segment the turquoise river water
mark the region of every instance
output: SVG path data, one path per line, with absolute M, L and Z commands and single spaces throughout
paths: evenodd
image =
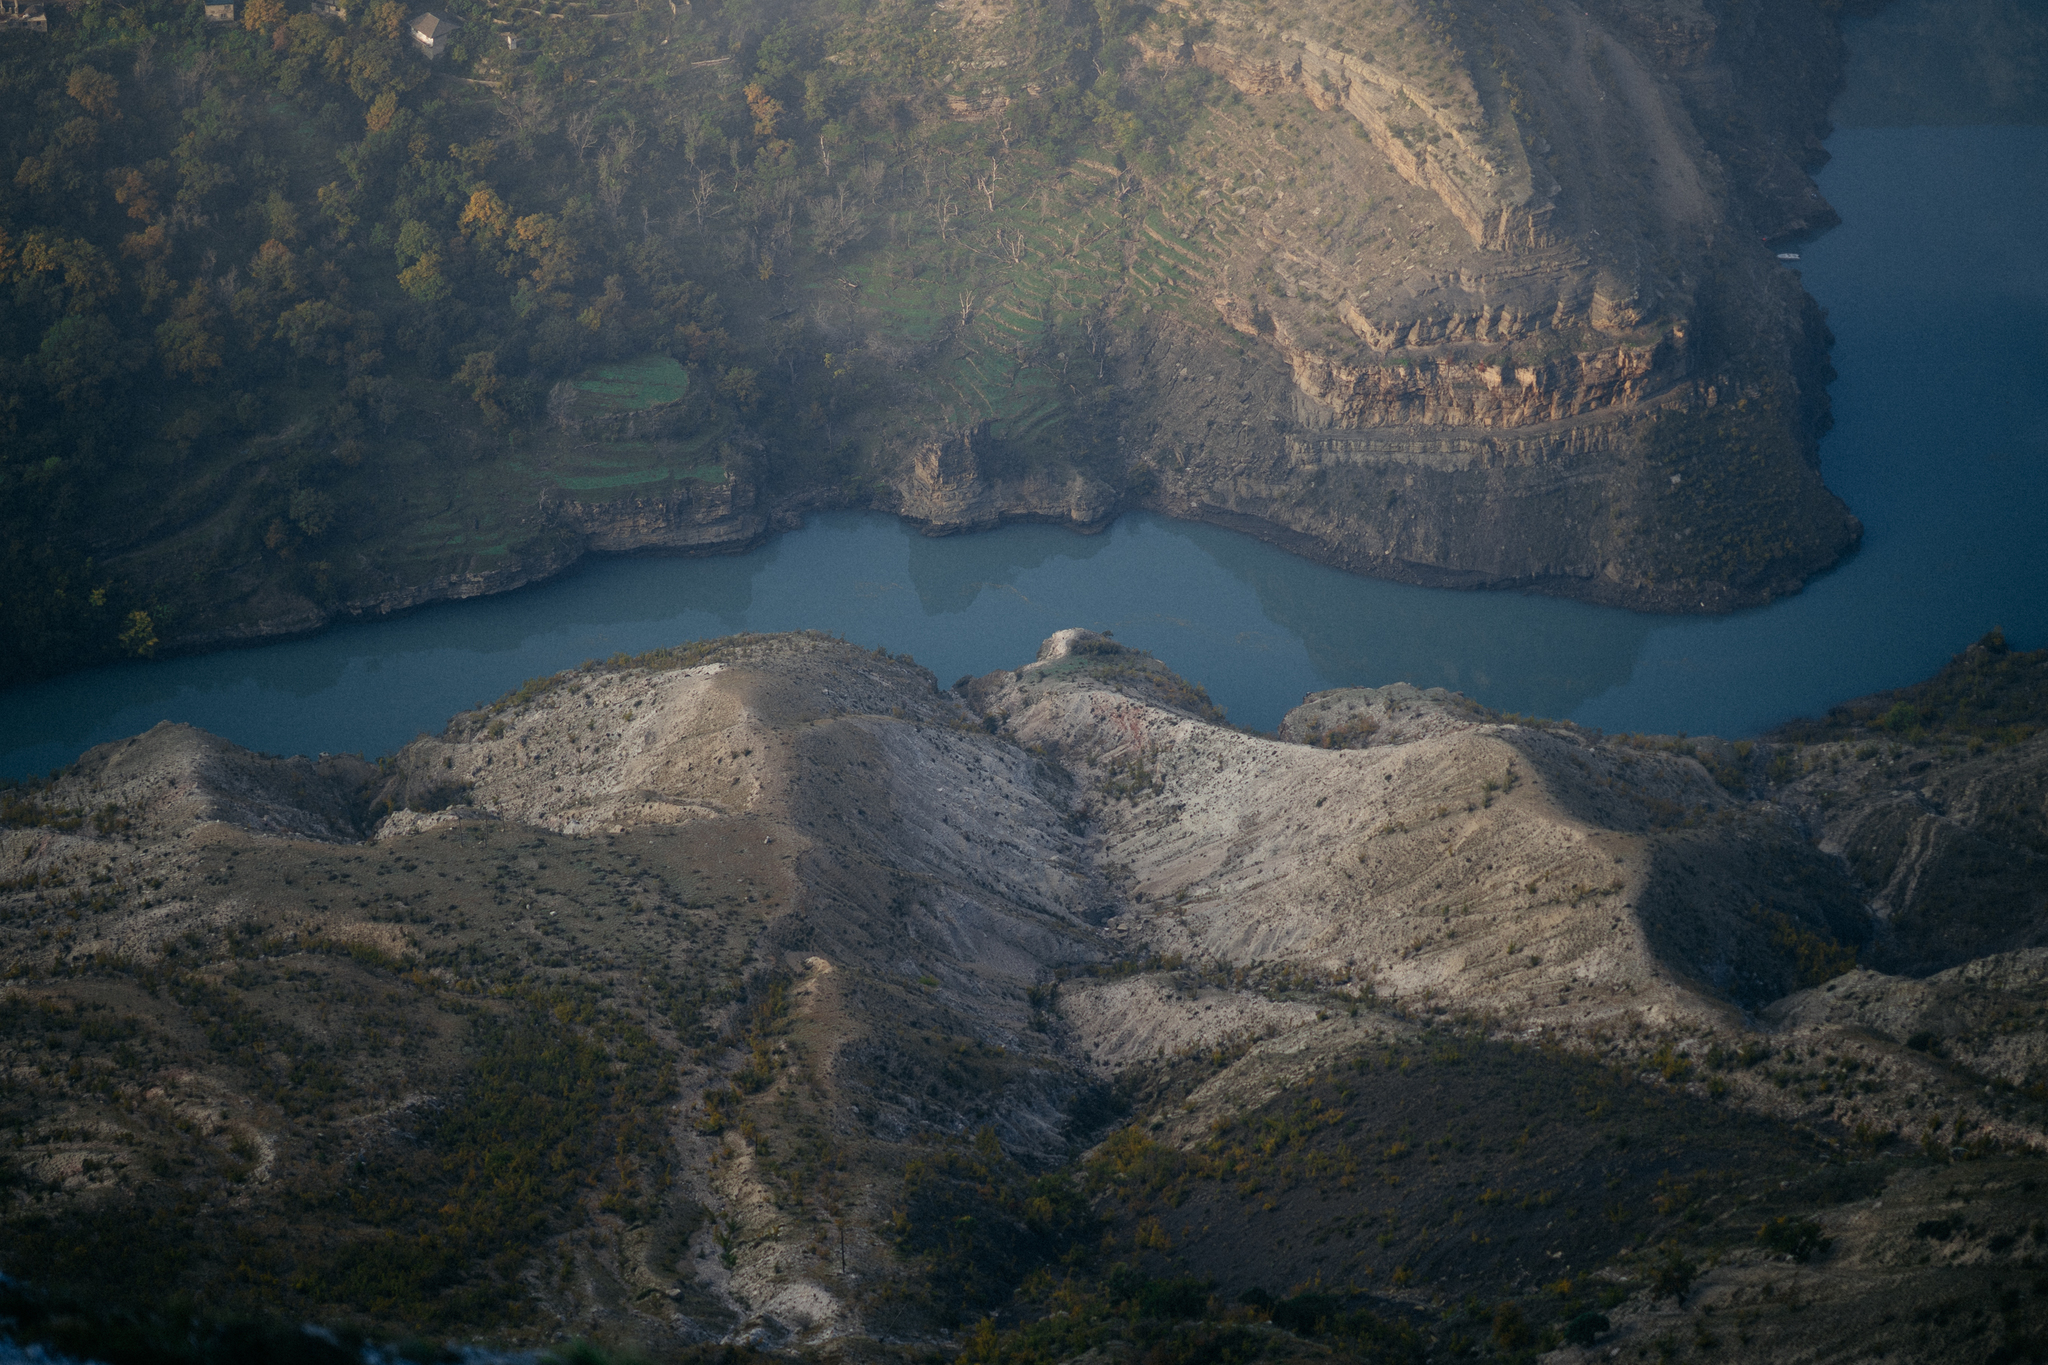
M 1801 248 L 1800 270 L 1836 332 L 1835 428 L 1822 445 L 1825 477 L 1867 526 L 1860 552 L 1793 598 L 1721 619 L 1656 617 L 1521 594 L 1433 591 L 1349 576 L 1228 532 L 1133 514 L 1096 537 L 1038 525 L 933 541 L 879 515 L 833 514 L 735 557 L 602 559 L 533 589 L 241 650 L 84 672 L 0 694 L 0 775 L 19 776 L 68 762 L 86 747 L 174 718 L 270 752 L 386 751 L 529 678 L 594 658 L 742 630 L 816 628 L 914 655 L 942 680 L 1026 662 L 1043 636 L 1066 625 L 1106 628 L 1203 683 L 1237 722 L 1268 729 L 1311 689 L 1399 681 L 1456 688 L 1496 708 L 1570 718 L 1611 730 L 1740 734 L 1923 675 L 1995 624 L 2024 647 L 2048 642 L 2048 217 L 2048 127 L 1957 125 L 1843 127 L 1819 180 L 1845 225 Z

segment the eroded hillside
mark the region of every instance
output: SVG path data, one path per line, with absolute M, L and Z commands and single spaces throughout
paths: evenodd
M 92 751 L 56 781 L 7 796 L 0 1016 L 7 1056 L 6 1272 L 138 1304 L 193 1291 L 214 1305 L 516 1344 L 588 1335 L 670 1358 L 717 1340 L 801 1353 L 957 1351 L 978 1365 L 1144 1348 L 1389 1361 L 1595 1347 L 1744 1359 L 1981 1358 L 2044 1330 L 2032 1296 L 2048 1107 L 2039 1018 L 2048 990 L 2024 897 L 2041 893 L 2039 691 L 2048 660 L 1988 639 L 1929 684 L 1754 743 L 1604 735 L 1489 713 L 1452 694 L 1395 686 L 1314 695 L 1270 738 L 1229 728 L 1201 690 L 1107 636 L 1065 631 L 1027 665 L 942 689 L 915 663 L 817 636 L 735 637 L 541 679 L 383 761 L 270 759 L 172 725 Z M 1915 792 L 1921 825 L 1886 814 Z M 1987 887 L 2006 910 L 1968 914 Z

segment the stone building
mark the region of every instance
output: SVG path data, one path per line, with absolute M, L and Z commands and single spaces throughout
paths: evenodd
M 458 20 L 437 15 L 431 12 L 424 12 L 413 19 L 410 26 L 412 36 L 418 45 L 430 58 L 437 57 L 446 51 L 452 40 L 452 31 L 460 25 Z
M 45 4 L 38 0 L 0 0 L 0 30 L 19 30 L 46 32 L 48 27 Z

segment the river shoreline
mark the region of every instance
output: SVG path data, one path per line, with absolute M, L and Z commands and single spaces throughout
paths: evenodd
M 2037 527 L 2048 498 L 2048 375 L 2033 340 L 2048 323 L 2048 268 L 2027 250 L 2033 224 L 2048 216 L 2048 128 L 2024 126 L 1844 127 L 1831 140 L 1821 184 L 1846 223 L 1801 250 L 1800 283 L 1828 307 L 1840 376 L 1831 387 L 1837 424 L 1821 449 L 1827 477 L 1867 524 L 1857 554 L 1772 606 L 1716 616 L 1655 616 L 1524 593 L 1418 589 L 1328 568 L 1235 532 L 1128 508 L 1084 527 L 1013 523 L 975 534 L 923 535 L 913 522 L 814 499 L 780 504 L 759 531 L 696 557 L 567 553 L 517 590 L 413 603 L 380 618 L 299 619 L 294 634 L 239 638 L 210 651 L 85 670 L 0 693 L 0 775 L 48 771 L 96 742 L 181 719 L 269 752 L 388 751 L 464 706 L 577 662 L 739 631 L 816 628 L 916 655 L 944 677 L 983 672 L 1069 624 L 1112 630 L 1204 684 L 1236 721 L 1267 729 L 1307 691 L 1400 681 L 1451 688 L 1501 710 L 1556 716 L 1612 731 L 1743 735 L 1923 676 L 1995 625 L 2020 649 L 2048 641 L 2048 556 Z

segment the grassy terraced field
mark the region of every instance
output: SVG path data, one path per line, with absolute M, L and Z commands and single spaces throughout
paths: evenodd
M 629 360 L 593 367 L 573 381 L 577 393 L 576 406 L 578 416 L 596 416 L 644 410 L 683 399 L 689 390 L 690 370 L 671 356 L 650 353 Z
M 1186 222 L 1117 194 L 1116 172 L 1080 159 L 1058 174 L 1059 193 L 997 195 L 993 204 L 969 203 L 943 234 L 927 221 L 917 224 L 893 252 L 862 254 L 804 281 L 811 296 L 824 301 L 848 285 L 865 324 L 884 337 L 937 351 L 921 366 L 919 418 L 969 426 L 987 422 L 994 437 L 1035 455 L 1062 443 L 1062 420 L 1077 393 L 1098 381 L 1091 334 L 1142 310 L 1168 311 L 1205 325 L 1215 320 L 1207 289 L 1224 246 L 1203 240 L 1208 221 Z M 965 256 L 966 271 L 921 267 Z

